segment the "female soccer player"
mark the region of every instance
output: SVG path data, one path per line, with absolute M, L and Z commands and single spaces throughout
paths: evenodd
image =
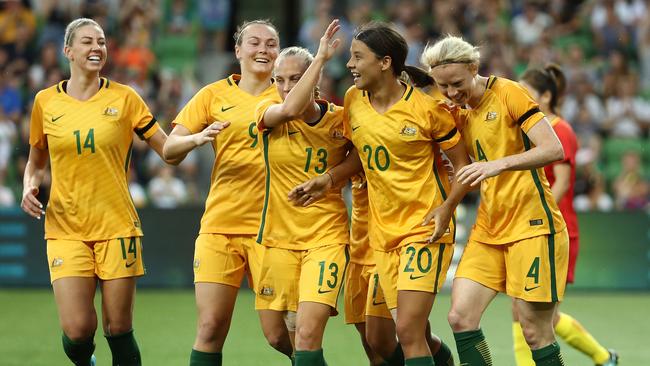
M 457 171 L 457 181 L 475 186 L 480 183 L 481 198 L 476 221 L 457 271 L 452 290 L 452 303 L 448 318 L 454 333 L 461 363 L 474 366 L 492 364 L 490 353 L 479 325 L 483 312 L 498 292 L 504 292 L 513 298 L 526 340 L 533 351 L 533 358 L 537 365 L 563 365 L 559 348 L 554 338 L 552 319 L 556 303 L 561 300 L 564 291 L 568 256 L 568 237 L 564 223 L 541 167 L 563 157 L 562 147 L 549 123 L 525 89 L 515 82 L 493 76 L 485 77 L 478 74 L 479 54 L 477 49 L 460 38 L 449 36 L 424 49 L 421 61 L 430 67 L 430 73 L 443 94 L 455 104 L 464 108 L 458 112 L 462 118 L 460 126 L 465 144 L 473 154 L 475 162 Z
M 127 180 L 133 132 L 143 139 L 161 156 L 166 136 L 141 98 L 131 88 L 98 76 L 107 59 L 106 38 L 101 27 L 93 19 L 79 18 L 67 25 L 64 40 L 64 53 L 70 64 L 70 78 L 36 94 L 30 124 L 30 152 L 25 172 L 22 205 L 25 212 L 38 219 L 44 214 L 43 206 L 36 198 L 49 158 L 51 162 L 52 185 L 45 222 L 45 235 L 51 279 L 63 334 L 63 349 L 74 365 L 90 365 L 97 325 L 97 316 L 93 301 L 98 282 L 102 293 L 102 324 L 113 358 L 113 365 L 141 365 L 140 353 L 133 334 L 132 323 L 136 278 L 144 274 L 141 252 L 141 224 L 128 192 Z
M 266 247 L 264 254 L 256 304 L 261 313 L 280 320 L 284 311 L 296 311 L 295 354 L 295 365 L 325 366 L 322 343 L 325 327 L 331 313 L 335 312 L 338 295 L 349 263 L 347 212 L 340 190 L 332 190 L 319 202 L 309 207 L 294 206 L 287 199 L 288 192 L 299 183 L 326 172 L 328 167 L 340 163 L 347 154 L 347 140 L 343 137 L 342 108 L 315 98 L 315 89 L 325 62 L 332 57 L 340 41 L 331 39 L 339 28 L 338 21 L 334 20 L 323 35 L 317 55 L 313 57 L 306 49 L 295 47 L 284 49 L 276 61 L 274 76 L 283 101 L 279 103 L 272 99 L 259 104 L 256 114 L 257 126 L 262 135 L 262 147 L 266 168 L 266 177 L 264 205 L 257 241 Z
M 354 325 L 361 337 L 362 344 L 371 365 L 384 365 L 384 357 L 391 357 L 390 353 L 383 355 L 373 349 L 391 352 L 397 347 L 397 342 L 394 322 L 385 301 L 377 273 L 372 249 L 369 244 L 368 231 L 368 194 L 365 176 L 361 173 L 352 178 L 351 182 L 352 202 L 350 231 L 350 262 L 344 286 L 345 322 Z M 403 355 L 399 354 L 397 356 L 403 363 Z
M 351 57 L 347 65 L 353 74 L 355 86 L 346 93 L 344 105 L 346 134 L 355 146 L 368 182 L 370 244 L 373 248 L 380 283 L 388 306 L 396 322 L 397 337 L 402 345 L 392 353 L 403 352 L 406 365 L 444 365 L 452 363 L 451 351 L 437 338 L 430 348 L 427 342 L 428 317 L 437 293 L 442 286 L 452 256 L 455 230 L 452 221 L 453 211 L 467 189 L 464 185 L 454 184 L 450 190 L 445 171 L 438 171 L 439 148 L 443 149 L 457 170 L 470 162 L 455 126 L 454 119 L 444 104 L 433 99 L 418 89 L 401 81 L 400 77 L 404 71 L 417 86 L 432 85 L 432 79 L 422 70 L 404 64 L 408 48 L 406 42 L 394 29 L 382 23 L 369 23 L 357 30 L 351 45 Z M 290 192 L 290 197 L 298 203 L 307 205 L 317 200 L 323 190 L 333 185 L 323 178 L 317 178 L 300 185 Z M 332 169 L 329 173 L 334 184 L 356 172 L 355 161 L 346 159 L 345 163 Z
M 213 169 L 211 186 L 195 247 L 194 263 L 196 300 L 198 313 L 197 333 L 190 359 L 190 365 L 221 365 L 223 345 L 229 329 L 238 289 L 246 271 L 249 275 L 249 282 L 256 288 L 263 247 L 255 243 L 263 200 L 264 168 L 254 118 L 254 110 L 258 103 L 267 99 L 281 101 L 272 78 L 273 65 L 279 53 L 279 37 L 276 29 L 269 21 L 255 20 L 242 24 L 235 35 L 235 53 L 241 67 L 241 75 L 233 75 L 204 87 L 184 107 L 174 121 L 175 126 L 164 148 L 165 157 L 181 158 L 196 147 L 211 141 L 216 155 Z M 263 331 L 273 347 L 290 357 L 293 350 L 283 321 Z
M 548 118 L 563 147 L 564 153 L 564 159 L 544 167 L 545 174 L 549 182 L 553 196 L 567 225 L 569 240 L 569 250 L 568 269 L 566 283 L 573 283 L 575 267 L 579 246 L 579 237 L 577 216 L 573 207 L 573 201 L 575 177 L 575 159 L 578 146 L 577 138 L 570 125 L 556 113 L 559 100 L 564 92 L 566 80 L 562 71 L 557 65 L 551 64 L 543 68 L 536 68 L 528 70 L 522 75 L 520 83 L 525 87 L 534 100 L 538 102 L 541 110 Z M 592 358 L 596 365 L 612 366 L 618 364 L 618 356 L 615 351 L 606 349 L 596 341 L 590 333 L 586 331 L 579 322 L 569 315 L 556 309 L 553 321 L 555 333 L 573 347 Z M 515 319 L 513 326 L 513 333 L 515 356 L 518 366 L 534 365 L 530 350 L 525 340 L 515 312 L 513 312 Z

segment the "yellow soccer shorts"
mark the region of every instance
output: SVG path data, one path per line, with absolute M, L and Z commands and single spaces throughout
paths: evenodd
M 345 282 L 344 295 L 345 320 L 346 324 L 350 324 L 365 323 L 365 316 L 371 316 L 392 319 L 390 312 L 386 304 L 383 293 L 379 284 L 379 278 L 374 265 L 365 265 L 352 262 L 349 265 Z
M 447 272 L 453 256 L 454 244 L 434 243 L 412 243 L 389 252 L 375 251 L 376 268 L 388 308 L 393 309 L 397 307 L 397 292 L 402 290 L 422 291 L 437 294 L 444 284 Z
M 128 237 L 126 238 L 119 238 L 103 241 L 81 241 L 52 239 L 47 241 L 47 254 L 50 271 L 51 282 L 63 277 L 97 277 L 104 280 L 141 276 L 145 274 L 142 256 L 142 237 Z
M 269 247 L 264 251 L 260 275 L 260 280 L 256 298 L 256 310 L 297 311 L 299 302 L 314 302 L 329 305 L 335 310 L 340 290 L 344 281 L 349 260 L 348 245 L 335 244 L 304 250 L 293 250 Z
M 203 282 L 224 284 L 236 287 L 240 287 L 243 277 L 247 273 L 250 288 L 254 291 L 258 278 L 264 247 L 255 242 L 255 235 L 228 235 L 207 233 L 199 235 L 196 240 L 193 266 L 194 270 L 194 283 Z
M 456 278 L 467 278 L 499 292 L 503 292 L 512 297 L 531 302 L 557 302 L 562 300 L 565 289 L 569 254 L 569 241 L 566 229 L 554 235 L 542 235 L 502 245 L 492 245 L 469 240 L 463 254 L 456 273 Z

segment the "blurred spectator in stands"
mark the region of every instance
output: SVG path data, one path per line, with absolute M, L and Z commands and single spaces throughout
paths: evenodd
M 393 22 L 399 33 L 403 35 L 408 44 L 408 53 L 405 61 L 406 65 L 420 65 L 419 58 L 426 43 L 426 33 L 421 23 L 421 17 L 424 12 L 421 2 L 414 0 L 400 0 L 395 10 L 395 18 Z
M 637 54 L 639 61 L 639 67 L 641 75 L 641 87 L 643 88 L 646 95 L 650 95 L 650 3 L 648 5 L 637 30 Z
M 196 15 L 193 1 L 183 0 L 164 0 L 163 26 L 165 33 L 178 34 L 183 34 L 188 35 L 193 33 L 196 19 Z
M 60 50 L 57 48 L 57 44 L 53 42 L 47 42 L 40 50 L 40 55 L 35 63 L 30 66 L 28 73 L 28 87 L 31 93 L 35 93 L 40 90 L 45 88 L 50 85 L 45 85 L 46 76 L 50 70 L 55 69 L 59 67 L 59 63 L 58 63 Z
M 9 163 L 12 156 L 13 147 L 16 142 L 18 133 L 17 132 L 16 124 L 4 114 L 2 107 L 0 107 L 0 181 L 4 184 Z
M 11 65 L 4 69 L 0 69 L 0 106 L 4 118 L 8 119 L 17 124 L 20 119 L 23 106 L 18 77 L 14 75 L 12 71 L 8 69 Z
M 642 169 L 642 161 L 640 153 L 636 151 L 629 151 L 621 157 L 622 166 L 622 170 L 618 177 L 614 180 L 613 189 L 615 196 L 616 208 L 623 210 L 638 210 L 645 209 L 648 204 L 648 196 L 650 192 L 650 184 L 644 175 Z
M 129 19 L 127 27 L 123 30 L 125 33 L 124 41 L 122 45 L 117 51 L 115 59 L 115 65 L 135 74 L 138 85 L 143 83 L 150 70 L 155 67 L 156 58 L 154 54 L 151 50 L 151 35 L 146 25 L 146 17 L 143 12 L 138 10 Z
M 223 51 L 226 45 L 227 33 L 229 26 L 229 21 L 232 9 L 231 0 L 198 0 L 198 10 L 200 26 L 200 49 L 205 52 L 210 51 Z
M 584 74 L 579 74 L 574 77 L 572 82 L 569 86 L 569 92 L 565 97 L 561 110 L 561 116 L 571 123 L 577 136 L 582 143 L 589 140 L 593 135 L 598 133 L 605 116 L 605 109 L 599 97 L 594 93 L 592 83 L 588 76 Z
M 637 74 L 630 66 L 625 54 L 619 50 L 613 50 L 608 56 L 605 66 L 602 71 L 602 82 L 600 92 L 601 96 L 605 100 L 615 94 L 620 81 L 620 80 L 628 78 L 637 78 Z
M 637 95 L 637 80 L 630 77 L 624 77 L 618 80 L 615 89 L 615 94 L 606 99 L 606 118 L 603 125 L 603 130 L 611 136 L 633 138 L 639 138 L 646 133 L 650 124 L 650 103 Z
M 148 203 L 148 199 L 146 190 L 138 180 L 132 165 L 129 170 L 129 181 L 128 186 L 131 197 L 135 207 L 138 208 L 146 207 Z
M 540 1 L 530 0 L 525 0 L 522 13 L 515 16 L 512 20 L 512 27 L 514 38 L 519 46 L 532 46 L 536 44 L 543 32 L 553 24 L 553 20 L 550 15 L 545 12 L 541 9 Z
M 625 16 L 617 14 L 615 7 L 615 0 L 602 0 L 602 3 L 597 4 L 593 9 L 591 23 L 596 48 L 600 55 L 605 57 L 614 50 L 621 49 L 627 50 L 631 44 L 630 28 L 625 23 Z
M 594 174 L 589 176 L 588 184 L 586 193 L 577 195 L 574 199 L 574 207 L 577 212 L 594 211 L 608 212 L 613 210 L 614 206 L 614 202 L 610 195 L 606 191 L 606 184 L 601 174 Z
M 81 16 L 81 6 L 82 2 L 77 0 L 40 0 L 36 1 L 32 1 L 34 11 L 43 25 L 38 40 L 38 46 L 48 43 L 53 42 L 57 44 L 57 49 L 62 50 L 63 46 L 64 33 L 66 25 L 73 19 Z
M 168 209 L 175 208 L 185 203 L 187 192 L 185 185 L 183 181 L 174 176 L 174 171 L 172 167 L 164 164 L 159 170 L 157 175 L 148 183 L 148 194 L 154 207 Z
M 36 18 L 30 8 L 26 8 L 20 0 L 5 0 L 0 3 L 1 8 L 0 13 L 0 47 L 5 48 L 8 52 L 11 58 L 16 57 L 17 48 L 17 40 L 28 45 L 35 33 L 36 27 Z

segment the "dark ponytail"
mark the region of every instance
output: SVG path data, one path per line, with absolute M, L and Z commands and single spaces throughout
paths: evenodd
M 560 67 L 555 64 L 548 64 L 545 68 L 539 68 L 529 69 L 522 75 L 521 80 L 533 87 L 538 93 L 542 94 L 548 91 L 551 93 L 551 99 L 549 105 L 550 108 L 553 113 L 557 113 L 556 110 L 558 103 L 565 91 L 566 87 L 566 78 Z
M 428 86 L 434 84 L 433 78 L 429 76 L 427 72 L 417 67 L 404 65 L 408 52 L 408 45 L 405 39 L 392 27 L 388 24 L 383 22 L 370 22 L 358 28 L 353 38 L 362 42 L 379 58 L 386 57 L 391 57 L 391 66 L 393 73 L 396 77 L 400 77 L 404 71 L 407 74 L 410 80 L 415 86 L 420 87 Z

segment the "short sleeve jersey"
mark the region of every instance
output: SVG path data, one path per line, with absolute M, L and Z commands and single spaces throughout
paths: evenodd
M 227 78 L 205 86 L 185 105 L 173 123 L 181 125 L 189 129 L 192 134 L 199 132 L 215 121 L 229 121 L 231 125 L 219 133 L 212 143 L 215 154 L 215 159 L 212 172 L 210 190 L 207 198 L 205 211 L 201 221 L 200 233 L 210 233 L 252 235 L 257 233 L 264 194 L 264 165 L 260 151 L 255 118 L 255 107 L 262 101 L 266 99 L 281 101 L 275 87 L 272 83 L 264 92 L 256 96 L 247 93 L 239 88 L 240 75 L 232 75 Z
M 564 160 L 550 164 L 544 167 L 545 173 L 551 187 L 553 186 L 555 179 L 553 168 L 556 164 L 569 164 L 570 168 L 570 173 L 569 188 L 557 205 L 567 225 L 568 233 L 570 238 L 577 238 L 579 233 L 577 215 L 573 206 L 575 184 L 576 156 L 578 148 L 578 143 L 577 138 L 572 128 L 568 122 L 557 116 L 550 122 L 561 143 L 564 151 Z
M 330 168 L 338 164 L 345 158 L 347 151 L 347 141 L 343 135 L 342 116 L 342 108 L 322 100 L 317 101 L 321 109 L 322 117 L 317 123 L 310 125 L 301 120 L 293 120 L 262 131 L 262 148 L 266 170 L 264 205 L 261 218 L 257 241 L 265 246 L 296 250 L 304 250 L 334 244 L 348 244 L 349 236 L 346 207 L 339 187 L 332 188 L 324 197 L 307 207 L 296 206 L 288 201 L 288 192 L 297 185 L 324 173 Z M 264 113 L 269 107 L 277 102 L 271 100 L 260 103 L 257 109 L 256 116 L 258 127 L 262 125 Z
M 442 149 L 447 150 L 455 146 L 460 139 L 454 120 L 444 103 L 435 100 L 418 89 L 405 85 L 405 92 L 401 99 L 383 114 L 378 113 L 371 104 L 367 93 L 354 87 L 347 91 L 344 102 L 345 114 L 345 131 L 358 151 L 368 183 L 369 213 L 369 238 L 371 248 L 382 251 L 391 251 L 410 243 L 427 241 L 433 231 L 433 225 L 421 226 L 422 221 L 429 211 L 443 203 L 449 190 L 449 184 L 446 171 L 440 171 L 435 161 L 436 150 Z M 448 232 L 440 239 L 440 243 L 454 243 L 455 226 L 452 219 Z
M 522 171 L 507 171 L 483 181 L 480 188 L 480 201 L 476 222 L 469 239 L 488 244 L 505 244 L 536 236 L 555 233 L 564 229 L 565 224 L 552 196 L 549 185 L 542 168 Z M 490 161 L 521 153 L 532 148 L 532 143 L 525 134 L 534 126 L 544 120 L 544 115 L 539 109 L 538 105 L 521 85 L 511 80 L 492 76 L 488 79 L 486 91 L 476 108 L 461 110 L 461 131 L 468 151 L 472 154 L 475 161 Z
M 100 77 L 99 92 L 84 102 L 66 95 L 67 81 L 63 81 L 38 93 L 35 98 L 30 125 L 30 145 L 36 148 L 48 150 L 51 163 L 52 184 L 45 217 L 45 238 L 88 241 L 108 240 L 120 237 L 142 236 L 140 221 L 130 196 L 127 179 L 134 132 L 142 139 L 149 139 L 160 127 L 146 105 L 137 93 L 129 87 Z
M 369 245 L 368 230 L 368 214 L 369 216 L 367 183 L 364 175 L 361 173 L 351 178 L 352 207 L 351 212 L 350 237 L 350 261 L 354 263 L 365 265 L 374 265 L 373 252 Z

